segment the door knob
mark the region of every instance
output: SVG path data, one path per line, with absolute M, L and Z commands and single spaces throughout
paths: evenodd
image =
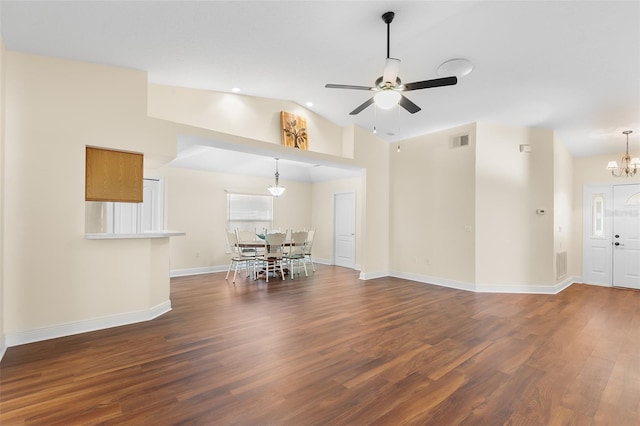
M 620 246 L 620 243 L 619 242 L 615 242 L 614 245 L 616 246 Z
M 617 234 L 613 237 L 617 238 L 621 237 Z

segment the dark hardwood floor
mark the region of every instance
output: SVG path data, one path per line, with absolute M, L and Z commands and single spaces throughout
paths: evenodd
M 640 292 L 575 284 L 558 295 L 477 294 L 392 278 L 360 281 L 356 271 L 319 265 L 313 277 L 271 282 L 238 280 L 235 286 L 224 280 L 224 273 L 172 279 L 172 311 L 153 321 L 9 348 L 0 366 L 0 424 L 75 425 L 109 424 L 154 425 L 183 424 L 206 425 L 353 425 L 381 424 L 456 425 L 640 425 Z

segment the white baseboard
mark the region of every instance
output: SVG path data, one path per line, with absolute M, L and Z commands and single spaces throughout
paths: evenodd
M 549 285 L 486 285 L 478 284 L 475 291 L 481 293 L 506 293 L 529 294 L 557 294 L 567 288 L 574 283 L 579 282 L 579 277 L 572 276 L 557 284 Z
M 475 285 L 471 283 L 463 282 L 435 277 L 416 274 L 407 273 L 392 271 L 389 276 L 405 279 L 424 283 L 428 284 L 432 284 L 444 287 L 457 289 L 461 290 L 472 291 L 476 291 Z
M 576 282 L 580 282 L 580 277 L 572 276 L 557 284 L 545 286 L 546 285 L 488 285 L 463 282 L 422 275 L 398 272 L 391 272 L 390 276 L 450 288 L 481 293 L 501 293 L 524 294 L 557 294 L 571 285 Z
M 390 275 L 388 271 L 379 271 L 377 272 L 370 272 L 364 273 L 366 272 L 361 272 L 359 276 L 359 279 L 363 280 L 367 280 L 381 278 L 386 277 Z
M 5 337 L 6 346 L 9 347 L 51 339 L 115 327 L 151 320 L 171 310 L 171 301 L 168 300 L 160 304 L 147 310 L 127 313 L 58 325 L 20 332 L 11 333 L 7 333 Z
M 222 266 L 214 266 L 194 268 L 180 269 L 170 271 L 170 278 L 177 277 L 196 275 L 221 272 L 226 272 L 228 269 L 228 265 L 224 265 Z
M 0 334 L 0 361 L 1 361 L 6 351 L 7 347 L 5 343 L 5 336 L 4 334 Z
M 313 262 L 317 264 L 329 265 L 333 265 L 333 261 L 329 259 L 325 259 L 321 258 L 312 257 Z

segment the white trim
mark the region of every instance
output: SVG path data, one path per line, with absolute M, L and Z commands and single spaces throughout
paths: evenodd
M 85 234 L 85 239 L 94 240 L 119 239 L 146 239 L 165 238 L 177 236 L 183 236 L 187 234 L 185 232 L 175 231 L 155 231 L 135 233 L 89 233 Z
M 3 333 L 1 336 L 0 334 L 0 362 L 6 352 L 7 347 L 5 343 L 5 337 Z
M 198 275 L 205 274 L 223 272 L 227 272 L 229 265 L 222 266 L 214 266 L 193 268 L 170 270 L 170 278 L 186 276 Z
M 368 280 L 373 279 L 382 278 L 386 277 L 390 275 L 388 271 L 381 271 L 377 272 L 372 272 L 364 273 L 366 272 L 361 272 L 359 276 L 359 279 L 364 280 Z
M 482 284 L 476 285 L 476 292 L 481 293 L 498 293 L 521 294 L 546 294 L 550 295 L 559 293 L 573 284 L 580 282 L 580 277 L 576 276 L 572 276 L 557 284 L 551 285 L 484 285 Z
M 434 285 L 479 293 L 499 293 L 522 294 L 557 294 L 571 285 L 571 284 L 580 282 L 581 277 L 577 276 L 572 276 L 557 284 L 551 285 L 495 285 L 477 284 L 457 281 L 422 275 L 392 271 L 389 275 L 393 277 Z
M 595 283 L 581 282 L 581 284 L 589 285 L 594 286 L 609 288 L 613 288 L 613 286 L 612 285 L 604 284 Z
M 160 304 L 147 310 L 133 312 L 92 319 L 71 323 L 63 324 L 31 330 L 6 334 L 5 342 L 7 347 L 9 347 L 51 339 L 115 327 L 137 323 L 151 320 L 171 310 L 171 301 L 168 300 Z
M 476 292 L 476 286 L 471 283 L 457 281 L 422 275 L 392 271 L 390 274 L 390 276 L 424 283 L 436 285 L 444 287 L 457 289 L 462 290 Z

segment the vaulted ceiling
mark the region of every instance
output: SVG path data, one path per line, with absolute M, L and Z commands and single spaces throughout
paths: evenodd
M 633 129 L 632 149 L 640 146 L 640 1 L 385 1 L 155 1 L 1 1 L 1 32 L 7 49 L 146 70 L 151 82 L 227 92 L 239 87 L 241 94 L 295 101 L 300 104 L 314 103 L 309 109 L 342 126 L 354 123 L 365 128 L 377 127 L 379 136 L 391 142 L 471 122 L 478 121 L 554 129 L 575 157 L 623 151 L 624 145 L 623 129 Z M 391 56 L 401 59 L 400 76 L 404 83 L 436 78 L 438 65 L 451 58 L 466 58 L 474 64 L 473 72 L 453 86 L 407 92 L 406 96 L 423 109 L 414 115 L 398 108 L 386 111 L 370 107 L 354 117 L 348 113 L 371 96 L 371 91 L 325 89 L 326 82 L 370 86 L 382 74 L 386 52 L 386 27 L 380 16 L 389 9 L 397 13 L 391 27 Z

